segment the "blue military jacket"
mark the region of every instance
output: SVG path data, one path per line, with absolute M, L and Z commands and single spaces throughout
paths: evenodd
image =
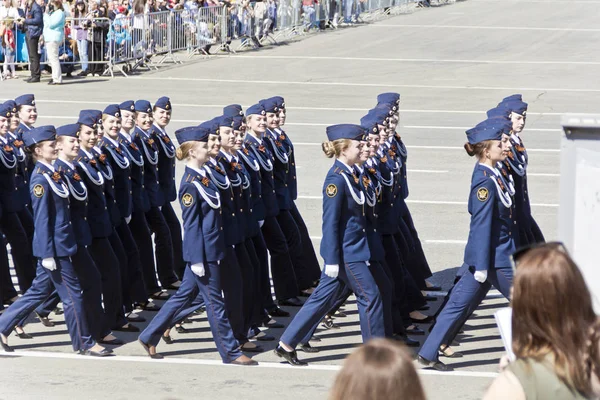
M 145 193 L 144 176 L 144 158 L 139 147 L 134 143 L 128 139 L 122 132 L 119 136 L 119 143 L 123 151 L 126 155 L 130 162 L 131 170 L 131 180 L 133 208 L 137 211 L 142 212 L 146 212 L 150 210 L 150 204 L 148 197 Z
M 279 212 L 279 206 L 275 188 L 274 175 L 273 171 L 274 167 L 274 159 L 272 154 L 264 144 L 264 138 L 262 144 L 259 140 L 248 134 L 245 140 L 246 147 L 251 154 L 252 154 L 259 164 L 261 176 L 261 198 L 264 205 L 265 213 L 267 217 L 277 216 Z
M 250 204 L 251 214 L 257 224 L 260 221 L 264 220 L 266 215 L 265 205 L 262 201 L 262 181 L 260 165 L 253 152 L 251 152 L 244 144 L 243 147 L 237 151 L 245 167 L 245 171 L 250 180 Z
M 381 234 L 378 230 L 378 216 L 379 200 L 381 193 L 381 184 L 379 180 L 379 174 L 375 166 L 371 167 L 365 164 L 363 169 L 357 168 L 359 176 L 360 184 L 365 195 L 365 206 L 367 226 L 366 228 L 367 238 L 371 255 L 370 261 L 385 261 L 385 252 L 382 241 Z
M 249 202 L 250 197 L 249 188 L 249 177 L 245 174 L 243 164 L 236 158 L 221 151 L 215 159 L 225 170 L 231 186 L 232 194 L 232 203 L 235 208 L 236 220 L 236 227 L 238 243 L 242 242 L 249 236 L 248 225 L 250 215 Z
M 237 244 L 242 241 L 240 226 L 241 213 L 238 212 L 238 207 L 236 203 L 234 186 L 232 186 L 228 176 L 229 175 L 222 163 L 216 160 L 210 160 L 204 165 L 204 169 L 212 182 L 219 190 L 221 202 L 222 218 L 222 223 L 225 241 L 225 245 L 229 247 Z
M 71 221 L 76 237 L 77 246 L 89 246 L 92 241 L 92 236 L 90 227 L 87 220 L 87 216 L 88 198 L 87 189 L 81 177 L 77 172 L 74 164 L 70 165 L 61 159 L 55 160 L 54 168 L 60 173 L 63 180 L 66 184 L 69 190 L 70 197 Z
M 406 199 L 409 195 L 407 176 L 407 151 L 406 147 L 401 139 L 400 134 L 399 136 L 396 132 L 392 138 L 391 150 L 395 152 L 399 157 L 401 162 L 400 181 L 401 191 L 403 199 Z
M 239 167 L 242 178 L 241 187 L 242 195 L 240 198 L 240 209 L 242 210 L 244 217 L 244 221 L 242 225 L 244 229 L 244 238 L 251 238 L 255 236 L 260 232 L 260 228 L 258 224 L 258 220 L 255 215 L 253 208 L 252 175 L 241 158 L 240 151 L 238 151 L 233 161 L 237 163 L 237 169 Z M 260 183 L 259 186 L 258 190 L 260 190 Z M 264 214 L 262 218 L 264 219 Z
M 19 193 L 19 197 L 24 204 L 31 204 L 30 191 L 30 186 L 29 184 L 33 166 L 33 158 L 24 153 L 22 157 L 19 158 L 18 167 L 16 174 L 16 186 Z M 31 129 L 22 123 L 21 122 L 14 134 L 15 137 L 11 140 L 16 147 L 23 147 L 23 135 Z
M 290 193 L 290 197 L 292 201 L 297 200 L 297 183 L 296 168 L 294 147 L 292 142 L 288 135 L 280 128 L 277 131 L 279 138 L 283 145 L 283 147 L 287 153 L 289 161 L 288 168 L 287 187 Z
M 136 126 L 133 135 L 132 134 L 133 141 L 139 148 L 144 159 L 143 181 L 145 190 L 142 192 L 142 196 L 146 196 L 151 207 L 159 207 L 165 204 L 165 199 L 161 190 L 158 175 L 158 161 L 159 157 L 158 152 L 158 146 L 155 140 L 150 134 L 150 132 L 146 133 L 140 128 Z
M 384 148 L 378 151 L 376 158 L 373 158 L 368 161 L 369 165 L 377 161 L 377 171 L 378 169 L 381 185 L 381 192 L 379 212 L 379 229 L 382 235 L 391 235 L 397 233 L 399 229 L 397 224 L 399 208 L 397 204 L 399 188 L 398 175 L 400 169 L 398 163 L 388 155 L 387 150 Z
M 5 137 L 0 137 L 0 204 L 4 212 L 19 212 L 24 208 L 24 204 L 19 195 L 16 179 L 16 174 L 19 168 L 19 160 L 25 157 L 22 147 L 16 147 L 8 135 Z
M 497 175 L 498 171 L 477 163 L 473 174 L 468 205 L 468 210 L 471 215 L 469 236 L 465 250 L 464 261 L 466 265 L 471 266 L 478 270 L 487 270 L 491 268 L 504 268 L 510 266 L 510 257 L 516 249 L 516 222 L 513 202 L 509 193 L 501 178 Z
M 180 184 L 179 199 L 182 211 L 183 227 L 183 256 L 185 261 L 191 264 L 214 262 L 221 260 L 225 257 L 225 242 L 223 232 L 219 190 L 207 175 L 203 177 L 197 170 L 186 167 Z
M 371 257 L 366 232 L 367 223 L 365 212 L 365 197 L 359 184 L 360 180 L 356 174 L 349 171 L 347 167 L 337 159 L 326 177 L 323 187 L 323 208 L 322 239 L 320 249 L 320 253 L 326 265 L 340 265 L 347 263 L 369 261 Z
M 77 171 L 81 177 L 88 191 L 88 220 L 93 238 L 104 238 L 112 235 L 113 226 L 110 217 L 104 189 L 105 180 L 103 175 L 98 168 L 99 161 L 89 156 L 82 148 L 76 161 Z
M 100 144 L 103 154 L 107 157 L 108 161 L 112 168 L 114 187 L 114 197 L 118 211 L 119 217 L 124 218 L 128 217 L 132 214 L 133 206 L 133 195 L 131 177 L 131 162 L 121 144 L 104 136 Z
M 114 173 L 110 160 L 106 154 L 104 154 L 100 148 L 94 147 L 92 153 L 97 162 L 96 166 L 97 168 L 103 176 L 104 180 L 104 191 L 107 207 L 112 225 L 115 227 L 119 226 L 121 222 L 121 215 L 117 203 L 115 190 Z
M 53 172 L 48 166 L 38 162 L 34 167 L 31 177 L 31 193 L 34 227 L 35 227 L 32 247 L 34 256 L 39 258 L 62 257 L 69 257 L 74 255 L 77 250 L 75 232 L 72 226 L 69 203 L 69 191 L 59 172 Z
M 158 160 L 157 169 L 159 185 L 159 190 L 166 203 L 177 200 L 177 195 L 175 179 L 175 173 L 176 157 L 175 159 L 176 148 L 171 139 L 165 131 L 156 125 L 153 125 L 150 131 L 152 138 L 157 142 L 158 154 Z
M 283 139 L 275 132 L 267 129 L 264 140 L 270 151 L 273 156 L 273 173 L 275 190 L 279 209 L 288 210 L 292 208 L 293 202 L 288 185 L 290 161 L 286 147 L 283 143 Z

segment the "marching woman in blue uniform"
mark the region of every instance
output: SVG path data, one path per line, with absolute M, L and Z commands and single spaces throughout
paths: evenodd
M 264 142 L 273 156 L 273 177 L 279 212 L 277 220 L 287 240 L 299 290 L 308 296 L 312 291 L 312 286 L 320 275 L 318 260 L 310 258 L 310 252 L 305 255 L 300 228 L 291 213 L 294 203 L 289 186 L 290 172 L 292 160 L 290 159 L 291 147 L 283 142 L 288 138 L 281 132 L 276 132 L 280 125 L 280 111 L 279 107 L 280 101 L 275 97 L 259 101 L 266 113 L 267 129 L 263 136 Z
M 20 123 L 17 129 L 16 134 L 19 140 L 23 141 L 25 135 L 32 129 L 33 129 L 38 117 L 36 102 L 33 94 L 27 94 L 17 97 L 15 100 L 17 107 Z M 21 172 L 23 179 L 24 186 L 20 186 L 22 199 L 29 205 L 31 204 L 31 199 L 29 195 L 29 186 L 30 176 L 33 171 L 34 162 L 30 157 L 26 157 L 25 161 L 22 165 Z
M 292 202 L 290 213 L 295 221 L 300 233 L 302 249 L 303 261 L 306 265 L 304 268 L 306 275 L 301 278 L 307 281 L 312 281 L 309 288 L 304 288 L 301 281 L 299 284 L 302 296 L 307 296 L 311 294 L 316 286 L 321 273 L 320 266 L 312 241 L 305 223 L 295 203 L 297 199 L 297 180 L 295 154 L 294 146 L 289 136 L 282 128 L 285 124 L 287 116 L 287 111 L 284 98 L 280 96 L 273 97 L 279 109 L 279 126 L 273 130 L 278 136 L 287 154 L 289 160 L 288 165 L 287 187 L 289 191 Z
M 342 124 L 327 127 L 328 141 L 323 143 L 323 150 L 329 158 L 337 158 L 328 173 L 323 186 L 323 215 L 321 252 L 325 265 L 319 284 L 283 334 L 275 353 L 292 365 L 299 366 L 307 364 L 297 359 L 295 348 L 334 305 L 338 295 L 345 285 L 355 293 L 357 299 L 363 343 L 375 337 L 385 337 L 384 311 L 381 295 L 368 265 L 371 255 L 366 233 L 367 226 L 365 204 L 365 195 L 360 186 L 360 180 L 353 168 L 360 160 L 365 138 L 365 129 L 358 125 Z
M 143 263 L 143 274 L 147 289 L 152 294 L 150 298 L 163 300 L 169 297 L 166 292 L 162 292 L 155 277 L 157 272 L 162 287 L 169 289 L 177 289 L 180 282 L 174 272 L 174 262 L 172 241 L 169 227 L 161 211 L 162 206 L 165 202 L 163 192 L 160 188 L 158 172 L 159 153 L 158 146 L 152 134 L 153 117 L 151 103 L 145 100 L 137 100 L 135 104 L 135 116 L 136 126 L 132 136 L 133 141 L 140 150 L 144 160 L 142 195 L 149 204 L 149 209 L 144 213 L 148 227 L 154 234 L 156 262 L 156 271 L 153 267 L 154 263 L 147 265 Z M 134 225 L 140 217 L 134 212 Z
M 303 303 L 297 297 L 299 292 L 296 280 L 292 258 L 297 256 L 301 251 L 300 242 L 296 241 L 289 248 L 286 233 L 280 224 L 278 199 L 276 195 L 273 168 L 274 156 L 266 146 L 264 137 L 266 130 L 266 111 L 262 105 L 256 104 L 246 110 L 248 128 L 245 141 L 246 148 L 259 165 L 260 169 L 260 179 L 261 193 L 257 202 L 262 204 L 254 206 L 263 207 L 266 216 L 261 224 L 263 236 L 271 257 L 271 271 L 275 293 L 280 305 L 299 306 Z
M 198 127 L 179 129 L 175 134 L 180 146 L 177 150 L 177 159 L 187 162 L 179 190 L 179 199 L 182 211 L 183 225 L 183 254 L 187 265 L 180 288 L 163 306 L 156 316 L 139 336 L 139 341 L 151 358 L 163 358 L 155 349 L 165 331 L 182 319 L 181 312 L 188 312 L 187 309 L 200 292 L 205 303 L 207 315 L 215 343 L 224 363 L 230 363 L 240 365 L 255 365 L 259 363 L 242 354 L 231 328 L 221 293 L 221 269 L 220 262 L 225 256 L 225 247 L 222 220 L 221 201 L 218 188 L 214 185 L 203 167 L 209 158 L 208 139 L 210 132 L 206 129 Z
M 155 272 L 155 264 L 151 233 L 146 218 L 145 213 L 151 209 L 148 197 L 145 193 L 144 176 L 144 159 L 142 151 L 133 141 L 135 126 L 135 106 L 133 100 L 128 100 L 119 104 L 121 116 L 121 131 L 119 135 L 119 145 L 129 162 L 130 167 L 132 210 L 129 216 L 123 215 L 137 246 L 141 265 L 141 271 L 147 295 L 151 297 L 167 299 L 169 294 L 163 293 L 153 273 L 148 279 L 143 271 L 147 270 Z M 147 311 L 158 311 L 159 307 L 147 300 L 137 304 L 136 307 Z
M 490 119 L 467 131 L 468 143 L 464 144 L 467 153 L 478 158 L 472 178 L 468 209 L 471 215 L 470 230 L 464 257 L 464 263 L 468 268 L 451 291 L 447 302 L 438 316 L 437 321 L 419 353 L 419 361 L 422 365 L 446 372 L 452 368 L 438 360 L 438 352 L 444 350 L 443 346 L 448 339 L 449 333 L 457 331 L 469 312 L 478 306 L 474 303 L 482 300 L 493 285 L 508 299 L 513 276 L 509 257 L 515 252 L 516 217 L 511 197 L 500 176 L 500 172 L 495 168 L 496 164 L 505 160 L 510 150 L 509 136 L 511 132 L 511 124 L 498 119 Z
M 536 243 L 545 241 L 544 237 L 538 225 L 531 214 L 531 207 L 529 199 L 527 180 L 528 154 L 522 139 L 520 135 L 525 127 L 528 104 L 522 101 L 522 96 L 518 93 L 502 100 L 498 107 L 506 109 L 509 113 L 508 118 L 512 121 L 513 132 L 510 139 L 512 146 L 511 152 L 504 163 L 509 172 L 513 177 L 515 185 L 515 203 L 519 233 L 519 240 L 518 247 L 522 247 Z
M 27 234 L 26 226 L 32 226 L 31 216 L 19 196 L 16 183 L 16 174 L 20 157 L 24 156 L 23 146 L 16 146 L 15 142 L 9 135 L 12 114 L 16 111 L 9 102 L 0 105 L 0 201 L 3 213 L 0 217 L 0 229 L 11 246 L 11 253 L 20 287 L 23 294 L 30 286 L 35 277 L 36 263 L 32 255 L 30 235 Z M 21 224 L 22 216 L 27 218 L 26 224 Z
M 153 135 L 158 143 L 158 153 L 159 157 L 157 167 L 159 186 L 164 202 L 161 208 L 161 212 L 170 230 L 174 261 L 174 270 L 178 277 L 182 278 L 185 268 L 185 262 L 183 261 L 181 227 L 179 220 L 174 211 L 171 203 L 177 200 L 177 194 L 175 182 L 175 154 L 176 148 L 168 134 L 166 129 L 171 119 L 172 111 L 172 106 L 169 97 L 161 97 L 155 103 L 153 109 L 153 117 L 154 121 L 152 127 Z M 180 282 L 174 282 L 169 287 L 174 289 L 179 287 Z
M 102 112 L 98 110 L 81 110 L 78 120 L 79 128 L 80 149 L 79 156 L 76 161 L 76 168 L 87 189 L 88 195 L 88 221 L 91 232 L 92 239 L 89 250 L 101 274 L 103 298 L 106 318 L 113 330 L 129 332 L 139 332 L 138 328 L 128 323 L 124 316 L 119 259 L 123 257 L 118 257 L 109 238 L 115 233 L 105 193 L 105 177 L 100 168 L 102 161 L 95 158 L 94 149 L 98 140 L 98 131 L 102 116 Z
M 127 263 L 122 267 L 121 276 L 123 299 L 123 303 L 127 319 L 131 322 L 144 322 L 144 318 L 132 312 L 134 304 L 144 303 L 148 299 L 141 272 L 141 266 L 140 257 L 137 245 L 129 228 L 128 221 L 131 217 L 133 206 L 132 193 L 131 166 L 132 162 L 127 156 L 127 151 L 120 142 L 121 120 L 121 111 L 118 104 L 113 104 L 106 107 L 102 116 L 103 136 L 99 145 L 112 170 L 114 187 L 111 188 L 113 200 L 116 207 L 112 208 L 112 218 L 119 220 L 114 224 L 116 232 L 121 242 L 127 258 L 119 261 Z
M 1 344 L 5 351 L 14 351 L 8 345 L 7 336 L 16 324 L 32 312 L 34 308 L 45 300 L 55 287 L 63 303 L 66 323 L 74 350 L 91 356 L 107 356 L 113 352 L 97 344 L 91 336 L 85 316 L 80 283 L 75 272 L 71 259 L 77 252 L 76 234 L 72 225 L 69 198 L 69 190 L 60 173 L 55 170 L 52 164 L 57 157 L 55 136 L 56 132 L 54 126 L 44 126 L 30 130 L 24 137 L 24 143 L 36 163 L 31 178 L 31 194 L 35 229 L 33 245 L 34 256 L 38 258 L 37 275 L 30 289 L 0 316 L 0 334 Z

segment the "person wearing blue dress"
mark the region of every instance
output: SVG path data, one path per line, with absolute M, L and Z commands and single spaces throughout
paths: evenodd
M 77 252 L 76 234 L 72 225 L 69 198 L 69 189 L 59 172 L 55 170 L 52 164 L 57 159 L 56 142 L 56 129 L 52 126 L 43 126 L 30 130 L 23 138 L 27 151 L 36 163 L 31 178 L 30 186 L 35 230 L 33 244 L 33 254 L 38 259 L 36 277 L 30 289 L 0 316 L 0 334 L 1 344 L 5 351 L 13 351 L 8 344 L 7 337 L 17 323 L 25 318 L 56 289 L 63 303 L 66 323 L 72 343 L 73 350 L 85 354 L 95 356 L 107 356 L 113 352 L 97 344 L 91 335 L 85 316 L 81 286 L 71 260 Z
M 224 363 L 240 365 L 257 365 L 258 363 L 243 354 L 230 326 L 222 295 L 221 270 L 220 262 L 225 258 L 226 245 L 223 232 L 221 202 L 219 190 L 214 184 L 203 167 L 210 157 L 208 144 L 209 130 L 202 127 L 190 127 L 176 131 L 175 135 L 180 146 L 177 150 L 177 158 L 187 163 L 180 185 L 178 197 L 182 211 L 183 225 L 183 255 L 187 265 L 180 288 L 163 306 L 156 316 L 139 336 L 139 342 L 151 358 L 163 358 L 156 351 L 156 347 L 165 331 L 191 313 L 190 306 L 200 292 L 205 303 L 208 320 L 219 353 Z
M 353 166 L 360 161 L 366 135 L 364 128 L 359 125 L 341 124 L 327 127 L 328 141 L 323 143 L 323 152 L 330 158 L 337 158 L 328 173 L 323 186 L 323 214 L 321 252 L 325 265 L 318 286 L 297 314 L 282 336 L 274 354 L 295 366 L 307 365 L 298 359 L 295 348 L 299 343 L 306 342 L 307 336 L 334 305 L 342 290 L 348 287 L 356 294 L 363 343 L 373 338 L 385 336 L 385 329 L 383 301 L 375 279 L 369 269 L 371 254 L 366 232 L 367 227 L 365 195 L 361 188 L 360 180 Z
M 448 371 L 453 369 L 438 360 L 438 353 L 448 341 L 449 333 L 457 331 L 457 327 L 463 323 L 467 316 L 485 296 L 493 285 L 508 299 L 513 276 L 510 259 L 516 248 L 515 243 L 517 234 L 515 208 L 511 197 L 496 167 L 497 163 L 505 160 L 510 150 L 510 134 L 513 126 L 506 120 L 498 119 L 489 119 L 466 132 L 468 140 L 464 147 L 470 156 L 476 156 L 478 160 L 475 166 L 472 178 L 468 207 L 471 218 L 469 235 L 464 256 L 465 271 L 450 293 L 447 302 L 438 316 L 434 326 L 419 352 L 418 360 L 421 365 L 442 371 Z

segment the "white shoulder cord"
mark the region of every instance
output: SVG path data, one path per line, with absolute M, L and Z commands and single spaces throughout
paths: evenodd
M 126 146 L 122 148 L 127 154 L 129 159 L 138 166 L 143 168 L 144 162 L 142 155 L 140 153 L 140 159 L 138 160 L 136 160 L 127 148 L 127 146 Z
M 352 196 L 355 202 L 360 205 L 364 205 L 365 201 L 365 195 L 363 191 L 359 190 L 359 192 L 360 196 L 356 197 L 355 191 L 353 187 L 345 173 L 340 174 L 342 175 L 342 176 L 345 180 Z
M 247 165 L 253 170 L 255 171 L 259 171 L 260 169 L 260 167 L 257 161 L 258 160 L 252 160 L 248 158 L 248 157 L 243 151 L 239 150 L 238 151 L 238 152 L 242 158 L 246 161 Z
M 98 173 L 98 175 L 99 179 L 94 178 L 91 174 L 87 167 L 86 168 L 85 164 L 80 161 L 78 161 L 78 163 L 86 173 L 89 178 L 95 185 L 100 186 L 104 183 L 104 178 L 102 173 Z
M 230 186 L 230 182 L 226 174 L 224 175 L 225 181 L 225 183 L 220 183 L 216 177 L 215 178 L 213 174 L 210 167 L 205 166 L 204 169 L 210 176 L 211 181 L 216 185 L 219 189 L 224 190 L 228 189 Z
M 176 151 L 173 145 L 173 149 L 172 149 L 162 140 L 160 136 L 157 135 L 159 141 L 164 151 L 166 156 L 169 158 L 174 158 L 175 156 Z M 165 137 L 167 137 L 166 134 Z
M 127 156 L 122 156 L 123 161 L 119 160 L 120 155 L 113 149 L 109 147 L 107 147 L 108 150 L 111 154 L 113 159 L 117 165 L 120 169 L 126 169 L 130 166 L 130 162 Z
M 109 180 L 109 181 L 113 179 L 113 172 L 111 166 L 107 163 L 108 164 L 103 164 L 106 168 L 107 169 L 107 173 L 104 173 L 102 169 L 98 167 L 98 171 L 107 179 L 105 180 Z M 100 162 L 99 159 L 98 162 Z
M 499 171 L 499 175 L 498 176 L 502 179 L 503 183 L 506 187 L 509 194 L 512 196 L 515 194 L 514 181 L 512 175 L 508 174 L 508 181 L 503 175 L 501 169 L 502 168 L 501 163 L 498 163 L 499 167 L 494 168 L 498 171 Z
M 69 190 L 71 194 L 76 200 L 80 201 L 84 201 L 88 198 L 87 189 L 84 183 L 80 181 L 79 184 L 81 185 L 82 191 L 80 194 L 72 184 L 69 177 L 65 174 L 66 175 L 63 175 L 66 181 L 69 188 Z
M 287 164 L 289 160 L 289 158 L 286 152 L 284 151 L 279 151 L 276 144 L 276 140 L 270 136 L 269 135 L 269 139 L 273 146 L 274 152 L 277 157 L 283 164 Z
M 512 205 L 512 199 L 510 195 L 506 192 L 504 192 L 501 188 L 496 178 L 497 177 L 491 177 L 490 175 L 490 177 L 496 186 L 497 190 L 498 193 L 501 201 L 506 208 L 510 208 Z
M 0 158 L 7 169 L 12 169 L 16 166 L 17 162 L 17 158 L 13 153 L 13 157 L 12 164 L 10 164 L 11 162 L 8 158 L 4 151 L 0 151 Z
M 251 146 L 252 151 L 255 153 L 257 161 L 258 161 L 263 168 L 264 170 L 269 172 L 273 170 L 273 166 L 271 160 L 267 158 L 266 164 L 263 160 L 259 153 L 259 150 L 253 146 Z
M 196 187 L 198 191 L 204 200 L 208 203 L 211 208 L 216 209 L 220 208 L 221 204 L 220 195 L 218 191 L 216 192 L 215 196 L 213 196 L 207 193 L 198 182 L 194 181 L 191 182 L 196 186 Z M 211 200 L 214 199 L 215 201 Z
M 143 148 L 149 163 L 153 165 L 156 165 L 158 162 L 158 155 L 156 151 L 152 150 L 152 151 L 154 154 L 155 155 L 151 156 L 146 145 L 144 138 L 141 138 L 142 146 Z
M 63 198 L 68 198 L 69 196 L 69 191 L 65 184 L 61 182 L 61 188 L 58 188 L 55 183 L 56 182 L 53 182 L 49 175 L 49 174 L 44 173 L 43 175 L 48 182 L 53 191 L 60 197 Z

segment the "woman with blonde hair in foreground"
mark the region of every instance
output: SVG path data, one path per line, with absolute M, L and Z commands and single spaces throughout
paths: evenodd
M 593 309 L 591 296 L 580 271 L 561 243 L 549 243 L 520 251 L 512 256 L 515 272 L 512 299 L 512 345 L 517 360 L 509 364 L 503 359 L 500 364 L 503 370 L 490 387 L 484 398 L 485 400 L 502 399 L 548 399 L 559 400 L 597 398 L 600 391 L 598 376 L 600 364 L 598 341 L 600 334 L 600 324 Z
M 353 352 L 345 361 L 342 369 L 336 379 L 328 400 L 393 400 L 398 399 L 425 400 L 425 395 L 411 356 L 404 346 L 387 339 L 373 339 Z

